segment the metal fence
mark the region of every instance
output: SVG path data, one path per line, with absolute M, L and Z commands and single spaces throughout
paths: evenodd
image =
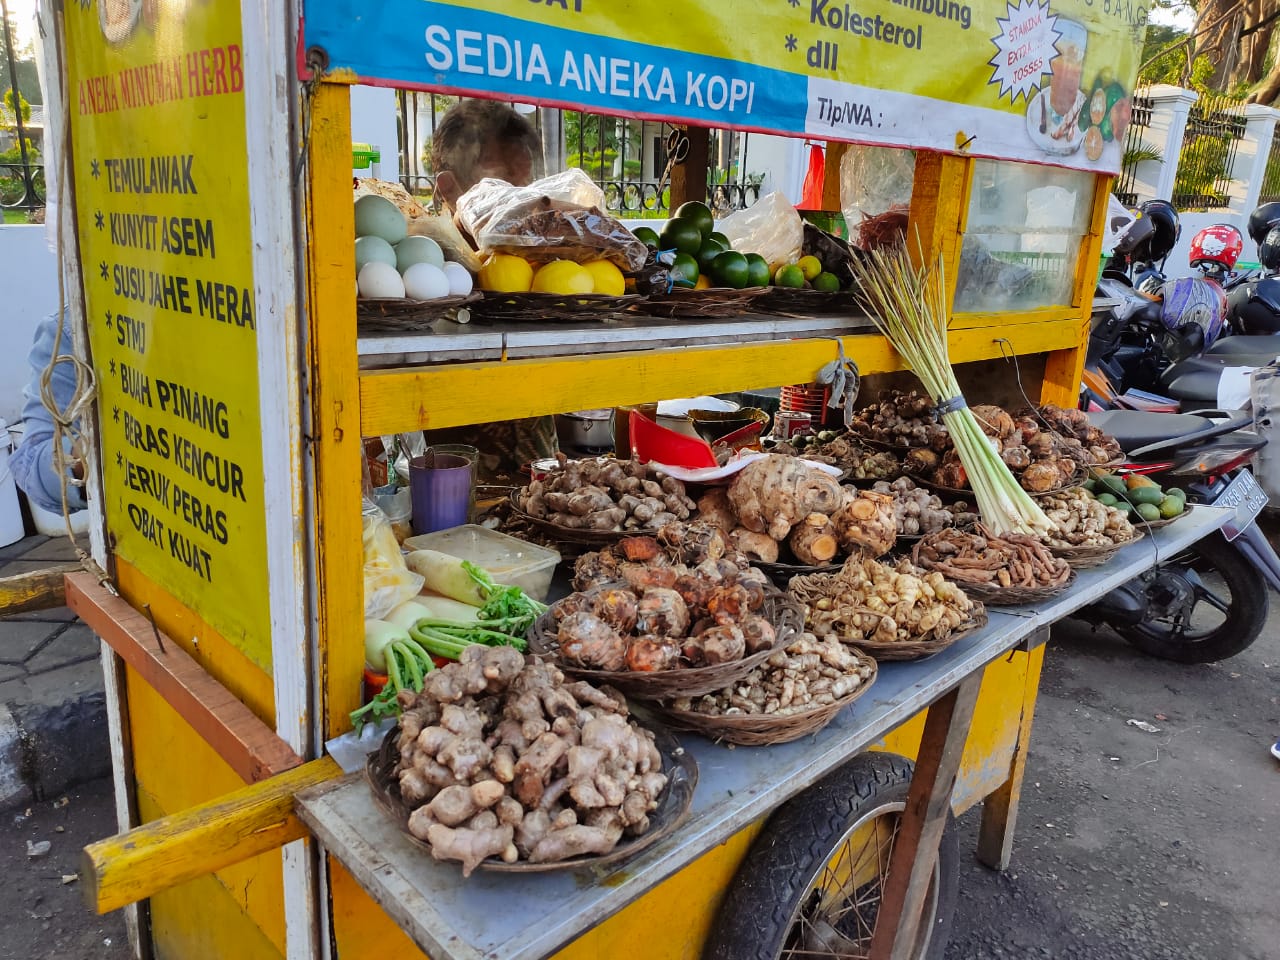
M 666 124 L 571 111 L 540 109 L 528 116 L 543 140 L 546 172 L 553 173 L 572 166 L 584 170 L 604 191 L 606 209 L 623 218 L 663 217 L 669 210 L 670 190 L 663 176 L 667 169 L 666 143 L 670 128 Z M 452 97 L 399 91 L 399 149 L 404 169 L 400 182 L 424 204 L 438 208 L 430 152 L 438 120 L 455 101 Z M 709 149 L 708 204 L 721 214 L 749 206 L 759 199 L 762 176 L 747 169 L 749 134 L 712 129 Z
M 1125 136 L 1122 158 L 1122 168 L 1114 187 L 1113 192 L 1119 201 L 1127 207 L 1137 207 L 1138 200 L 1135 185 L 1138 165 L 1145 161 L 1159 161 L 1160 153 L 1148 144 L 1144 138 L 1151 124 L 1152 102 L 1149 96 L 1149 88 L 1137 88 L 1131 99 L 1131 120 Z
M 1280 135 L 1273 134 L 1269 150 L 1267 162 L 1260 191 L 1259 204 L 1280 201 Z
M 1203 97 L 1190 108 L 1171 201 L 1180 210 L 1211 210 L 1229 207 L 1228 192 L 1232 178 L 1231 173 L 1238 142 L 1244 137 L 1246 126 L 1242 100 L 1230 97 Z
M 0 206 L 6 216 L 11 211 L 22 211 L 29 215 L 44 208 L 46 194 L 43 168 L 39 152 L 22 115 L 21 105 L 23 101 L 17 82 L 17 60 L 15 56 L 7 2 L 0 0 L 0 21 L 2 25 L 3 53 L 11 85 L 0 96 L 9 96 L 9 106 L 1 107 L 4 129 L 13 131 L 12 145 L 0 153 Z

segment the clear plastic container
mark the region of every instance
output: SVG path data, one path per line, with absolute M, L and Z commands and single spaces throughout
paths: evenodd
M 468 524 L 407 539 L 403 545 L 406 550 L 430 549 L 474 563 L 489 572 L 497 583 L 519 587 L 531 597 L 544 602 L 550 589 L 553 573 L 561 558 L 558 551 L 542 547 L 478 525 Z

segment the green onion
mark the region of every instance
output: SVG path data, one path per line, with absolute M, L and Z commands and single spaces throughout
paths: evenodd
M 854 261 L 855 278 L 872 311 L 875 324 L 921 381 L 935 404 L 963 397 L 949 361 L 946 292 L 943 261 L 940 255 L 935 269 L 913 266 L 904 247 L 872 250 L 867 259 Z M 1038 536 L 1048 532 L 1052 525 L 1035 501 L 1021 487 L 982 430 L 968 406 L 942 414 L 942 422 L 946 426 L 965 469 L 983 519 L 996 535 L 1012 533 Z

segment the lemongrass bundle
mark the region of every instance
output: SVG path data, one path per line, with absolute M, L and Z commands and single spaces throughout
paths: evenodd
M 947 428 L 965 470 L 983 520 L 998 536 L 1011 533 L 1038 536 L 1050 531 L 1051 523 L 1037 504 L 1018 483 L 965 403 L 949 360 L 944 269 L 941 257 L 933 271 L 924 265 L 914 267 L 903 245 L 888 249 L 876 249 L 854 263 L 855 278 L 872 312 L 874 322 L 916 375 L 941 411 L 941 420 Z

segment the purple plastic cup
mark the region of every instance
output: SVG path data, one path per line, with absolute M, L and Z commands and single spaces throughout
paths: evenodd
M 451 454 L 430 453 L 410 460 L 409 467 L 412 508 L 412 528 L 416 536 L 458 526 L 468 522 L 472 493 L 472 464 L 464 457 Z

